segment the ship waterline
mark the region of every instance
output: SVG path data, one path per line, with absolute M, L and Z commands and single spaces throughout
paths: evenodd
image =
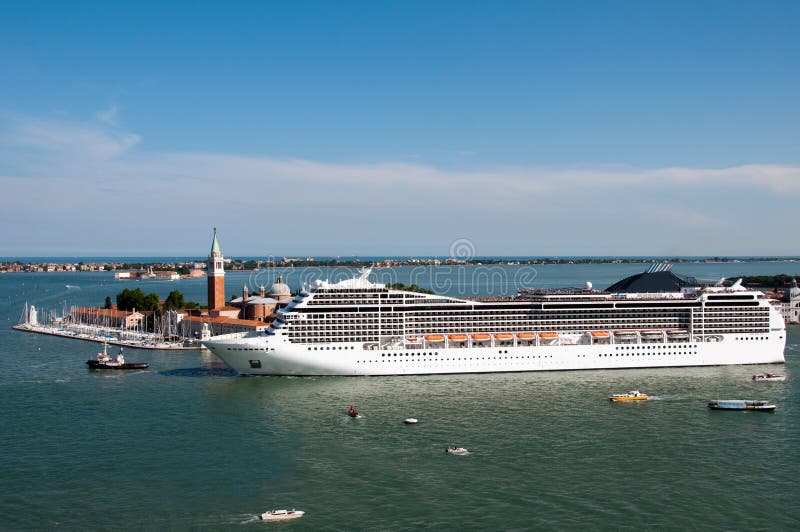
M 300 292 L 266 333 L 237 334 L 212 337 L 203 344 L 242 375 L 404 375 L 701 366 L 784 363 L 785 325 L 779 313 L 762 294 L 739 286 L 692 286 L 667 271 L 646 272 L 627 284 L 671 291 L 631 292 L 581 290 L 527 293 L 501 300 L 470 300 L 394 290 L 368 280 L 370 270 L 363 270 L 358 277 L 333 284 L 320 281 Z

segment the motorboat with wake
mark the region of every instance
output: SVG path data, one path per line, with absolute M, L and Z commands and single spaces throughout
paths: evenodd
M 784 374 L 779 374 L 763 373 L 752 376 L 752 381 L 785 381 L 786 377 Z
M 262 521 L 286 521 L 296 519 L 303 517 L 305 512 L 293 509 L 289 510 L 281 509 L 283 510 L 275 510 L 263 513 L 259 516 Z
M 147 369 L 150 365 L 147 363 L 138 362 L 132 363 L 126 363 L 123 354 L 123 348 L 121 348 L 116 358 L 112 359 L 107 352 L 107 345 L 105 342 L 103 352 L 97 354 L 97 358 L 86 362 L 90 369 L 114 369 L 118 370 L 141 369 Z
M 629 392 L 624 394 L 615 394 L 609 397 L 609 400 L 613 402 L 634 401 L 649 400 L 649 396 L 643 392 L 639 390 L 633 390 Z
M 360 418 L 362 417 L 358 412 L 353 405 L 351 405 L 348 410 L 348 415 L 352 418 Z

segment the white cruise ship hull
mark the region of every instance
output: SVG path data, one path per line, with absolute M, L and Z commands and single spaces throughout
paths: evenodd
M 743 335 L 739 334 L 721 335 L 721 341 L 626 344 L 484 347 L 395 350 L 366 350 L 359 344 L 342 344 L 315 346 L 290 343 L 279 335 L 244 337 L 214 337 L 203 343 L 227 364 L 242 375 L 315 376 L 365 376 L 511 372 L 639 368 L 784 363 L 785 330 L 767 334 Z
M 660 267 L 613 284 L 614 291 L 560 290 L 521 294 L 509 299 L 468 300 L 391 289 L 368 280 L 370 269 L 362 269 L 359 276 L 333 284 L 321 280 L 300 292 L 276 317 L 267 332 L 213 337 L 203 343 L 237 372 L 244 375 L 339 375 L 406 375 L 705 366 L 783 363 L 786 338 L 785 324 L 779 312 L 763 294 L 742 287 L 740 280 L 731 286 L 695 287 Z M 636 285 L 647 292 L 631 292 Z

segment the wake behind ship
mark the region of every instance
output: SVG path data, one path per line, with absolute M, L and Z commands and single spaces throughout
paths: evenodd
M 613 284 L 606 290 L 578 290 L 520 291 L 516 297 L 471 300 L 397 290 L 369 281 L 370 269 L 362 269 L 356 277 L 331 284 L 321 280 L 303 289 L 265 332 L 219 335 L 203 343 L 241 375 L 402 375 L 721 365 L 783 363 L 786 332 L 781 314 L 762 293 L 743 287 L 739 281 L 732 286 L 702 286 L 697 281 L 676 276 L 662 264 Z

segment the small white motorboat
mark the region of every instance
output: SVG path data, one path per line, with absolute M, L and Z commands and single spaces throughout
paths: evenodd
M 416 424 L 418 423 L 418 419 L 416 418 L 408 418 L 404 420 L 405 425 L 406 424 Z
M 456 455 L 464 455 L 469 454 L 469 452 L 466 448 L 453 446 L 448 446 L 445 450 L 446 453 Z
M 263 521 L 284 521 L 296 519 L 303 517 L 305 511 L 294 510 L 296 509 L 288 510 L 282 509 L 284 510 L 275 510 L 268 512 L 262 513 L 259 518 Z
M 786 377 L 784 374 L 779 374 L 763 373 L 752 376 L 752 381 L 785 381 Z

